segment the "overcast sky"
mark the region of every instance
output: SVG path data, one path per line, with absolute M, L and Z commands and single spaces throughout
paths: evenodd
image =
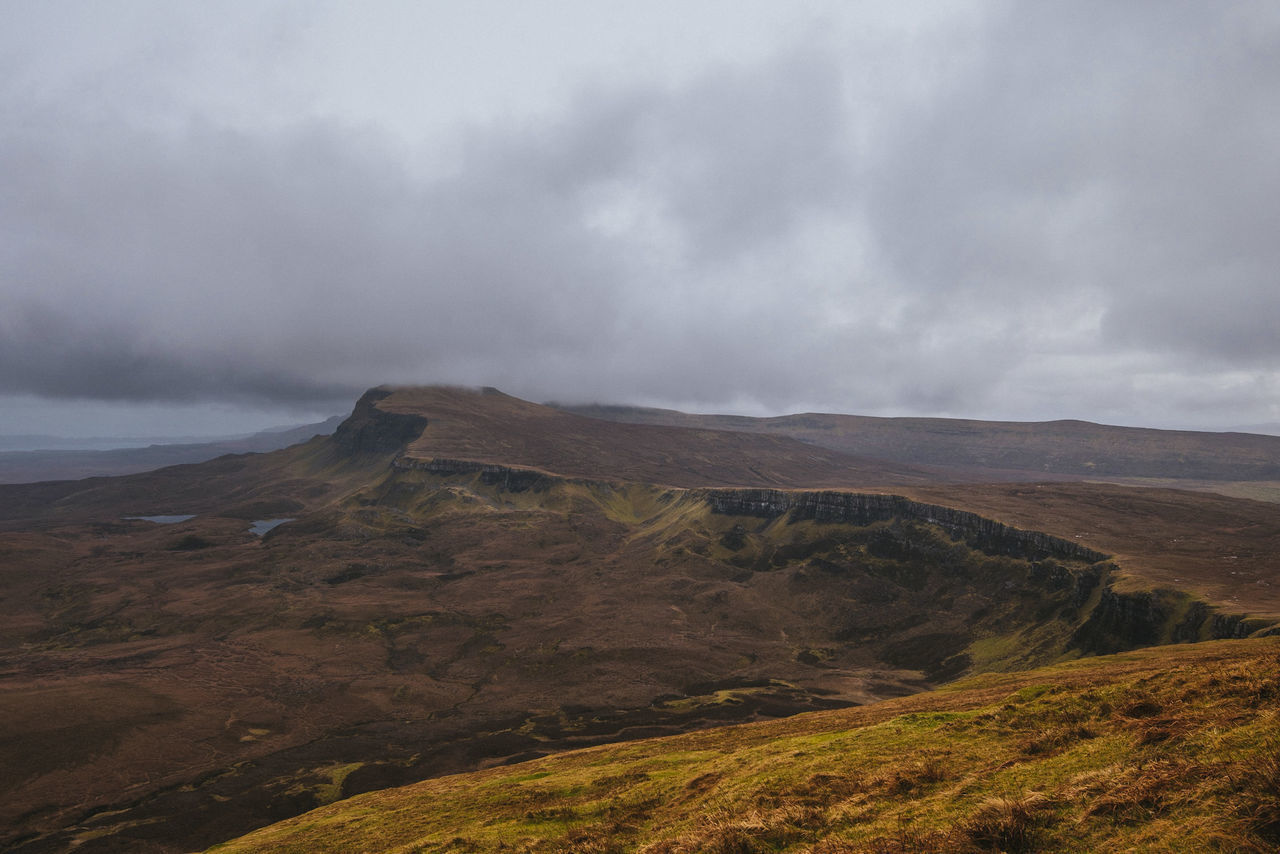
M 345 411 L 364 388 L 386 382 L 491 385 L 532 400 L 623 402 L 758 415 L 809 410 L 1212 428 L 1280 421 L 1280 3 L 1258 2 L 884 2 L 741 0 L 374 2 L 8 0 L 0 5 L 0 433 L 214 433 L 268 426 Z

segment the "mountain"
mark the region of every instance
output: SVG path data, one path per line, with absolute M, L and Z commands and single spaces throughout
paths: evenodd
M 339 416 L 318 423 L 259 432 L 245 437 L 206 442 L 152 444 L 145 447 L 115 447 L 106 449 L 62 448 L 46 446 L 39 450 L 0 451 L 0 483 L 28 483 L 130 474 L 178 464 L 200 462 L 227 454 L 271 451 L 306 441 L 315 435 L 330 435 L 344 419 Z
M 863 457 L 776 435 L 665 425 L 621 424 L 533 404 L 490 390 L 382 387 L 366 393 L 334 434 L 270 453 L 242 454 L 123 477 L 0 486 L 0 821 L 13 851 L 186 851 L 210 845 L 345 796 L 577 748 L 822 710 L 865 708 L 975 674 L 1005 672 L 1159 644 L 1265 635 L 1280 621 L 1274 556 L 1280 548 L 1280 505 L 1205 493 L 1088 483 L 950 483 L 939 469 Z M 258 537 L 250 522 L 291 520 Z M 188 517 L 169 525 L 136 517 Z
M 441 459 L 493 462 L 571 477 L 617 479 L 677 486 L 762 485 L 785 487 L 922 483 L 937 479 L 931 474 L 908 464 L 891 464 L 812 446 L 787 437 L 760 435 L 721 429 L 636 425 L 603 421 L 520 400 L 489 388 L 478 392 L 436 387 L 389 391 L 377 404 L 377 412 L 425 418 L 426 428 L 404 449 L 406 461 Z

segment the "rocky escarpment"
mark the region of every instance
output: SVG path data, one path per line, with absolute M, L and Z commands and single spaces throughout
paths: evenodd
M 1050 563 L 1047 570 L 1033 564 L 1033 573 L 1048 573 L 1046 577 L 1030 579 L 1045 588 L 1072 589 L 1072 608 L 1083 608 L 1096 592 L 1096 601 L 1087 608 L 1067 647 L 1088 654 L 1105 654 L 1152 645 L 1245 637 L 1280 632 L 1274 621 L 1223 612 L 1183 591 L 1165 589 L 1119 592 L 1111 585 L 1119 572 L 1105 554 L 1068 540 L 1037 531 L 1021 530 L 971 512 L 919 502 L 895 495 L 836 492 L 793 492 L 733 489 L 708 491 L 708 501 L 715 513 L 776 519 L 790 513 L 790 519 L 865 525 L 899 519 L 935 524 L 976 550 L 1037 561 L 1058 558 L 1093 564 L 1073 571 Z
M 513 467 L 484 462 L 443 458 L 426 460 L 402 457 L 395 458 L 392 464 L 393 468 L 403 471 L 424 471 L 434 475 L 448 476 L 470 474 L 478 474 L 482 483 L 512 492 L 523 492 L 531 489 L 544 488 L 557 478 L 532 469 Z
M 914 501 L 898 495 L 825 491 L 813 492 L 789 492 L 761 489 L 709 490 L 708 500 L 715 513 L 775 518 L 791 512 L 793 519 L 864 525 L 894 519 L 907 519 L 938 525 L 953 536 L 962 538 L 972 547 L 991 554 L 1003 554 L 1031 559 L 1058 557 L 1093 563 L 1108 559 L 1107 555 L 1073 542 L 1041 532 L 1021 530 L 967 511 Z
M 385 412 L 375 405 L 378 401 L 390 396 L 391 391 L 381 388 L 374 388 L 366 392 L 358 401 L 352 413 L 334 432 L 331 440 L 347 455 L 373 455 L 399 452 L 410 442 L 419 437 L 429 421 L 423 416 Z
M 1091 654 L 1105 654 L 1116 651 L 1168 643 L 1183 643 L 1203 640 L 1234 639 L 1277 633 L 1274 621 L 1237 614 L 1223 613 L 1181 591 L 1166 589 L 1147 591 L 1120 592 L 1107 588 L 1102 591 L 1098 602 L 1073 636 L 1072 645 L 1083 652 Z

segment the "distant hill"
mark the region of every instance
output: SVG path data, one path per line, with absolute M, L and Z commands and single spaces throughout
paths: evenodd
M 93 443 L 98 440 L 60 440 L 55 437 L 19 437 L 25 445 L 46 438 L 55 446 L 38 450 L 0 451 L 0 483 L 28 483 L 57 480 L 76 480 L 90 477 L 123 475 L 147 471 L 170 465 L 201 462 L 226 454 L 273 451 L 307 440 L 316 435 L 330 435 L 343 420 L 345 416 L 336 416 L 319 423 L 259 432 L 247 437 L 209 442 L 154 444 L 143 447 L 116 447 L 108 449 L 73 449 L 56 447 L 57 443 Z M 123 440 L 101 440 L 115 443 Z
M 82 450 L 110 450 L 128 448 L 139 448 L 157 444 L 202 444 L 244 438 L 244 435 L 226 436 L 171 436 L 137 437 L 112 436 L 72 437 L 48 434 L 2 434 L 0 438 L 0 452 L 27 451 Z
M 1072 420 L 1041 422 L 1007 422 L 930 418 L 885 418 L 853 415 L 808 413 L 768 418 L 718 415 L 694 415 L 671 410 L 617 406 L 591 405 L 587 406 L 559 406 L 563 411 L 625 423 L 740 431 L 790 437 L 831 450 L 894 463 L 968 470 L 964 479 L 974 479 L 973 469 L 987 472 L 987 479 L 1140 478 L 1216 480 L 1280 480 L 1280 436 L 1240 433 L 1221 433 L 1117 427 Z

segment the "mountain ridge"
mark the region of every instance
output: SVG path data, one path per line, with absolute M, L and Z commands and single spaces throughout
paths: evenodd
M 607 477 L 680 486 L 715 485 L 781 485 L 804 486 L 923 483 L 935 478 L 914 466 L 882 463 L 808 445 L 786 437 L 755 436 L 738 431 L 659 425 L 634 426 L 603 421 L 520 400 L 493 389 L 474 391 L 452 388 L 386 388 L 373 407 L 393 415 L 426 417 L 428 422 L 420 435 L 407 444 L 403 455 L 414 460 L 442 457 L 536 468 L 568 476 Z

